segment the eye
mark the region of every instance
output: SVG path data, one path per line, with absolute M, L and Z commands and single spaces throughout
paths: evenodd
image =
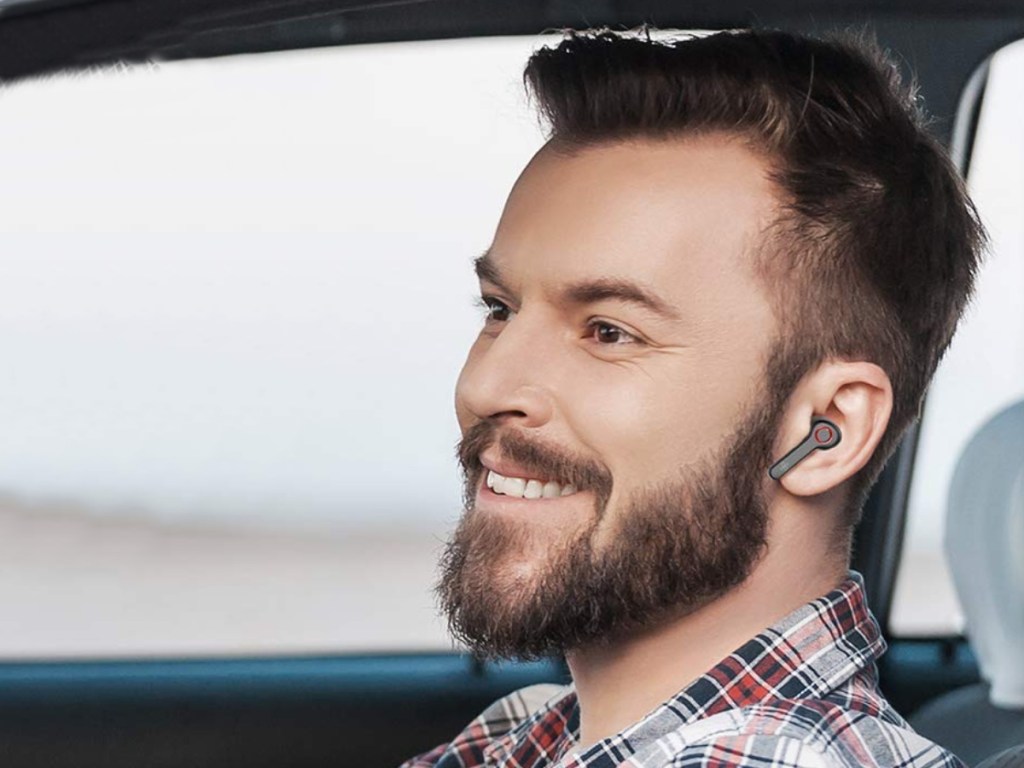
M 587 338 L 592 338 L 603 346 L 620 346 L 644 343 L 641 339 L 611 323 L 598 320 L 592 320 L 586 325 L 589 332 Z M 474 299 L 474 305 L 484 310 L 484 323 L 495 322 L 502 323 L 507 322 L 514 313 L 507 304 L 493 296 L 485 295 Z
M 591 332 L 591 338 L 595 329 L 597 332 L 595 339 L 599 344 L 607 346 L 633 344 L 643 343 L 637 337 L 614 325 L 603 321 L 596 320 L 590 322 L 587 327 Z
M 495 321 L 496 322 L 505 322 L 509 319 L 508 315 L 511 314 L 511 309 L 500 300 L 493 296 L 485 295 L 474 300 L 475 306 L 482 308 L 485 312 L 484 318 L 485 322 Z

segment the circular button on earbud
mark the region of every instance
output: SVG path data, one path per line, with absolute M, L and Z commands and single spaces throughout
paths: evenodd
M 820 444 L 824 444 L 830 442 L 833 437 L 833 432 L 831 428 L 827 426 L 820 426 L 815 430 L 814 434 L 816 442 Z

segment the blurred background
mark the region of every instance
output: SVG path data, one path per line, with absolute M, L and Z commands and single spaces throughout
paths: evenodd
M 109 68 L 84 75 L 37 78 L 0 89 L 0 523 L 0 659 L 130 658 L 440 650 L 451 648 L 431 595 L 436 558 L 461 509 L 453 394 L 458 371 L 481 322 L 471 261 L 488 246 L 511 183 L 542 141 L 540 126 L 523 94 L 521 70 L 532 49 L 561 39 L 558 35 L 362 45 Z M 973 305 L 930 390 L 913 478 L 907 534 L 890 627 L 896 636 L 935 636 L 959 631 L 963 623 L 941 551 L 945 498 L 955 460 L 969 436 L 990 416 L 1024 394 L 1024 350 L 1009 340 L 1024 336 L 1024 150 L 1018 139 L 1024 115 L 1018 84 L 1024 76 L 1024 46 L 1016 43 L 994 57 L 985 94 L 968 181 L 994 243 Z

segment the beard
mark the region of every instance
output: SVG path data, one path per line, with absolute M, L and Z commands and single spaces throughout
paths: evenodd
M 458 446 L 458 457 L 464 473 L 464 513 L 442 556 L 437 593 L 453 637 L 467 646 L 476 657 L 531 659 L 607 643 L 692 612 L 744 582 L 766 549 L 768 510 L 764 486 L 782 405 L 762 393 L 762 402 L 746 410 L 733 433 L 722 442 L 724 449 L 680 470 L 677 476 L 642 487 L 625 500 L 624 509 L 610 518 L 605 514 L 613 480 L 601 464 L 569 456 L 509 431 L 497 436 L 497 424 L 485 418 L 467 431 Z M 595 513 L 571 531 L 559 530 L 560 541 L 552 542 L 551 527 L 478 512 L 474 498 L 484 469 L 479 461 L 480 452 L 497 443 L 502 455 L 530 470 L 533 476 L 564 478 L 595 495 Z M 602 533 L 605 544 L 597 546 L 598 530 Z

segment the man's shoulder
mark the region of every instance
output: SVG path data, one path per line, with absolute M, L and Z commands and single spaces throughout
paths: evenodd
M 465 727 L 452 741 L 439 746 L 402 764 L 401 768 L 428 768 L 440 764 L 441 758 L 451 758 L 459 767 L 483 765 L 484 753 L 490 745 L 506 736 L 552 702 L 560 699 L 572 692 L 572 686 L 545 683 L 528 686 L 514 691 L 498 699 L 488 706 Z
M 492 703 L 473 722 L 484 721 L 491 724 L 490 733 L 492 738 L 504 735 L 528 719 L 552 700 L 563 696 L 571 692 L 573 686 L 545 683 L 541 683 L 518 689 Z
M 845 706 L 843 702 L 825 699 L 779 700 L 726 711 L 690 723 L 673 734 L 666 734 L 637 764 L 645 767 L 695 768 L 699 766 L 768 765 L 778 768 L 919 768 L 964 768 L 963 763 L 947 750 L 916 733 L 892 710 L 873 711 Z

